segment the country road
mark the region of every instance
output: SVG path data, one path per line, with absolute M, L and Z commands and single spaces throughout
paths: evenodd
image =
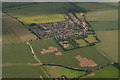
M 28 41 L 27 43 L 29 46 L 34 57 L 34 58 L 38 63 L 38 64 L 42 65 L 41 61 L 39 60 L 34 52 L 34 51 L 30 43 Z
M 28 41 L 27 44 L 30 48 L 35 60 L 36 60 L 41 67 L 41 68 L 48 77 L 49 78 L 51 78 L 47 72 L 45 70 L 43 66 L 42 68 L 42 63 L 41 62 L 37 57 L 30 43 Z M 44 80 L 42 77 L 42 76 L 39 77 L 43 80 Z

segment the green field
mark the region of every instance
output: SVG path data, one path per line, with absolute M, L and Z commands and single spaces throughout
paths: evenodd
M 84 47 L 90 45 L 82 39 L 78 39 L 80 40 L 75 40 L 79 45 L 80 47 Z
M 78 7 L 73 6 L 69 3 L 56 3 L 58 2 L 50 3 L 52 2 L 46 3 L 45 2 L 39 3 L 21 3 L 17 2 L 19 3 L 3 3 L 3 11 L 6 13 L 3 13 L 3 23 L 2 21 L 3 27 L 3 38 L 3 44 L 10 44 L 8 45 L 3 45 L 2 48 L 2 65 L 0 64 L 3 68 L 2 72 L 3 78 L 40 78 L 41 75 L 44 78 L 50 78 L 46 75 L 45 71 L 46 72 L 53 78 L 59 77 L 64 74 L 67 78 L 71 78 L 80 76 L 86 73 L 83 71 L 77 71 L 62 67 L 58 66 L 45 66 L 45 65 L 42 67 L 38 65 L 33 56 L 28 45 L 24 42 L 29 41 L 33 48 L 35 53 L 40 60 L 43 64 L 54 64 L 68 67 L 82 70 L 85 69 L 92 69 L 97 68 L 112 62 L 118 62 L 118 30 L 111 30 L 113 29 L 117 29 L 118 27 L 118 11 L 116 6 L 119 4 L 115 3 L 105 3 L 101 2 L 101 3 L 94 2 L 94 3 L 90 2 L 82 3 L 75 3 Z M 26 25 L 28 25 L 32 23 L 38 23 L 59 22 L 65 22 L 64 16 L 66 11 L 67 10 L 71 8 L 77 8 L 80 7 L 87 9 L 88 11 L 85 15 L 86 20 L 88 21 L 93 29 L 99 31 L 95 31 L 97 36 L 100 41 L 99 43 L 98 43 L 94 46 L 90 46 L 67 51 L 64 51 L 56 41 L 52 39 L 44 40 L 36 40 L 37 37 L 31 33 L 28 29 L 19 22 L 20 21 L 24 23 Z M 113 66 L 108 66 L 104 68 L 94 72 L 95 76 L 87 77 L 90 78 L 116 78 L 118 74 L 117 71 L 119 70 Z M 81 68 L 80 63 L 75 57 L 78 55 L 93 60 L 98 65 L 95 67 L 82 67 Z M 49 49 L 47 48 L 51 46 L 57 47 L 58 51 L 50 53 L 42 54 L 39 53 L 44 49 Z M 91 43 L 96 42 L 97 42 L 97 41 L 93 35 L 89 35 L 85 40 Z M 84 41 L 84 40 L 80 39 L 75 41 L 81 45 L 79 46 L 85 46 L 89 44 Z M 78 13 L 75 12 L 79 19 L 80 18 L 84 18 L 84 16 L 82 16 Z M 66 45 L 70 46 L 66 48 L 70 48 L 73 47 L 71 42 Z M 56 52 L 60 52 L 64 55 L 55 55 Z M 16 20 L 17 18 L 19 21 Z M 42 69 L 44 68 L 45 70 Z
M 41 61 L 42 63 L 47 64 L 52 64 L 63 65 L 68 67 L 72 67 L 78 69 L 88 69 L 85 67 L 80 67 L 79 62 L 79 61 L 74 58 L 78 55 L 79 55 L 83 57 L 85 57 L 89 59 L 91 59 L 97 63 L 99 67 L 100 66 L 105 65 L 107 63 L 109 63 L 109 61 L 98 52 L 95 48 L 91 47 L 80 48 L 78 49 L 68 51 L 64 51 L 55 41 L 51 39 L 52 40 L 39 40 L 34 42 L 30 42 L 30 43 L 32 46 L 36 54 Z M 47 49 L 49 46 L 53 46 L 58 48 L 58 52 L 60 52 L 64 54 L 60 56 L 58 56 L 53 53 L 40 54 L 40 51 L 43 49 Z
M 20 65 L 18 66 L 4 66 L 2 69 L 2 77 L 5 78 L 40 78 L 41 75 L 43 78 L 48 78 L 44 73 L 42 69 L 38 66 L 34 66 L 30 65 L 32 66 L 26 65 Z
M 2 73 L 4 78 L 39 78 L 40 75 L 44 77 L 44 78 L 48 78 L 41 68 L 41 66 L 40 68 L 37 64 L 36 66 L 36 63 L 32 55 L 28 46 L 29 45 L 24 44 L 20 43 L 22 44 L 11 45 L 5 46 L 3 47 L 2 62 L 3 66 Z
M 96 47 L 101 50 L 103 51 L 103 53 L 109 56 L 116 62 L 118 62 L 118 30 L 109 30 L 107 31 L 96 31 L 96 33 L 98 37 L 101 41 L 101 42 L 96 44 Z
M 113 2 L 107 2 L 109 3 L 103 2 L 104 3 L 98 2 L 80 2 L 75 4 L 79 5 L 77 6 L 84 8 L 88 10 L 101 10 L 112 9 L 116 7 L 113 7 L 112 3 L 113 5 Z M 116 3 L 117 3 L 117 2 L 116 1 Z M 111 4 L 111 5 L 110 6 L 110 4 Z
M 98 21 L 92 21 L 94 22 L 89 22 L 89 23 L 92 27 L 94 30 L 107 30 L 118 29 L 118 21 L 100 21 L 96 22 Z
M 34 61 L 33 56 L 32 56 L 28 46 L 27 45 L 23 43 L 24 44 L 20 43 L 22 44 L 11 45 L 5 46 L 3 48 L 3 57 L 2 55 L 3 59 L 3 64 L 10 63 L 34 63 Z
M 25 23 L 25 24 L 36 23 L 41 23 L 56 22 L 65 21 L 64 16 L 65 11 L 67 10 L 64 10 L 70 8 L 74 8 L 76 7 L 72 6 L 68 3 L 59 3 L 55 2 L 57 3 L 40 3 L 34 4 L 32 5 L 31 3 L 31 7 L 26 7 L 19 9 L 17 8 L 12 10 L 6 9 L 4 10 L 10 15 L 16 17 L 21 21 Z M 20 7 L 22 7 L 21 5 Z
M 69 69 L 63 67 L 55 66 L 44 66 L 46 69 L 48 73 L 51 77 L 52 78 L 56 78 L 61 76 L 62 75 L 66 76 L 68 78 L 78 77 L 86 73 L 83 71 L 77 71 Z
M 90 43 L 93 43 L 98 42 L 94 36 L 92 35 L 88 35 L 88 37 L 84 39 Z
M 108 66 L 104 68 L 94 72 L 95 75 L 90 77 L 87 78 L 118 78 L 118 69 L 116 67 L 112 66 Z
M 118 19 L 118 10 L 116 9 L 112 9 L 114 10 L 107 10 L 95 11 L 91 11 L 87 13 L 86 13 L 85 17 L 87 21 L 117 21 Z
M 34 35 L 28 30 L 19 22 L 17 20 L 10 17 L 3 13 L 2 20 L 2 31 L 3 35 L 2 33 L 3 37 L 2 36 L 3 40 L 3 44 L 18 43 L 31 40 L 35 40 L 36 38 L 36 36 Z

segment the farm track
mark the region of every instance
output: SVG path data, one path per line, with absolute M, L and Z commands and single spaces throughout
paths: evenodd
M 110 61 L 116 61 L 114 60 L 102 50 L 101 50 L 100 46 L 97 45 L 96 47 L 93 47 L 99 52 Z
M 35 54 L 33 49 L 29 42 L 27 42 L 27 44 L 30 48 L 35 60 L 36 60 L 41 67 L 40 67 L 46 75 L 50 78 L 51 78 L 48 73 L 47 73 L 42 65 L 41 61 L 37 58 L 36 54 Z

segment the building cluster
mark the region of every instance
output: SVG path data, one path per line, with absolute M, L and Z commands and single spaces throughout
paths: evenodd
M 37 27 L 29 27 L 30 30 L 41 39 L 53 39 L 57 40 L 60 45 L 64 48 L 68 48 L 66 47 L 70 46 L 69 41 L 69 39 L 73 38 L 75 39 L 85 35 L 92 34 L 94 33 L 91 28 L 84 19 L 85 18 L 80 19 L 76 17 L 77 16 L 71 13 L 66 13 L 66 15 L 64 17 L 67 22 L 61 22 L 45 23 L 39 23 L 35 25 Z M 67 40 L 67 44 L 66 41 L 64 44 L 64 40 L 65 41 Z
M 67 22 L 68 23 L 61 22 L 47 23 L 43 23 L 35 25 L 38 27 L 36 28 L 32 28 L 31 26 L 30 30 L 36 34 L 39 38 L 44 39 L 54 38 L 60 40 L 67 39 L 73 37 L 78 37 L 87 33 L 91 33 L 87 31 L 90 29 L 89 28 L 86 23 L 85 20 L 81 20 L 77 19 L 74 15 L 68 15 L 70 16 L 65 16 L 65 18 Z

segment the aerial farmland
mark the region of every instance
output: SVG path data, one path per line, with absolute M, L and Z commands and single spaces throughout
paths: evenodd
M 30 3 L 24 2 L 19 3 L 15 2 L 12 3 L 4 2 L 2 6 L 3 6 L 2 18 L 3 44 L 2 46 L 3 50 L 2 71 L 3 73 L 2 78 L 39 78 L 43 80 L 50 79 L 65 80 L 69 79 L 73 80 L 83 78 L 118 78 L 119 63 L 118 62 L 118 30 L 119 32 L 118 25 L 118 7 L 117 3 L 107 2 L 64 2 L 28 2 Z M 103 73 L 105 74 L 109 73 L 106 77 Z

